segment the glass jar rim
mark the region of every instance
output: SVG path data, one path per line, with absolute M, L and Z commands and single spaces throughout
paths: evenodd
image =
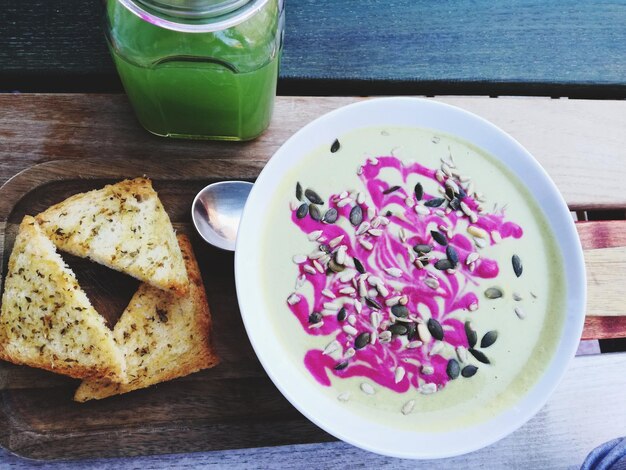
M 222 9 L 216 8 L 195 11 L 164 7 L 160 8 L 153 4 L 157 2 L 142 0 L 112 0 L 118 1 L 131 12 L 143 20 L 159 27 L 180 32 L 193 33 L 215 32 L 233 27 L 245 21 L 254 15 L 267 4 L 269 0 L 245 0 L 226 2 Z

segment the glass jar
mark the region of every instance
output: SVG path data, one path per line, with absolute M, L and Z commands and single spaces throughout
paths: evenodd
M 107 0 L 106 21 L 106 34 L 112 56 L 124 87 L 140 123 L 149 131 L 160 136 L 225 140 L 250 140 L 261 134 L 269 125 L 273 108 L 284 28 L 283 0 Z

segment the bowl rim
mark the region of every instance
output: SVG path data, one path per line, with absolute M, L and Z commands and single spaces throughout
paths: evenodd
M 547 401 L 561 380 L 576 352 L 584 324 L 586 300 L 586 278 L 582 247 L 570 212 L 555 184 L 534 157 L 514 138 L 485 119 L 460 108 L 431 99 L 406 97 L 366 99 L 331 111 L 308 123 L 291 136 L 273 155 L 261 172 L 250 194 L 242 215 L 235 251 L 235 278 L 240 311 L 248 336 L 256 354 L 269 377 L 284 396 L 308 419 L 327 432 L 344 441 L 366 450 L 392 457 L 425 459 L 457 456 L 485 447 L 512 433 L 535 415 Z M 324 403 L 333 409 L 331 413 L 307 403 L 303 396 L 309 392 L 304 380 L 297 381 L 302 388 L 294 387 L 293 365 L 276 353 L 278 347 L 261 338 L 262 320 L 257 314 L 259 310 L 259 292 L 255 293 L 250 273 L 257 252 L 253 245 L 259 243 L 260 195 L 317 146 L 351 130 L 384 125 L 428 128 L 458 136 L 493 155 L 513 172 L 528 189 L 539 188 L 543 198 L 535 197 L 537 203 L 546 216 L 553 231 L 559 234 L 559 248 L 562 254 L 566 281 L 566 313 L 558 344 L 549 364 L 528 392 L 517 402 L 487 420 L 458 429 L 433 433 L 400 430 L 363 418 L 352 412 L 342 413 L 340 406 L 324 398 Z M 405 442 L 394 446 L 383 434 L 391 430 L 418 440 L 417 447 L 407 446 Z M 521 178 L 519 168 L 529 172 L 532 177 L 528 181 Z M 489 148 L 507 148 L 507 157 Z M 448 448 L 445 442 L 455 438 L 459 444 Z M 489 423 L 498 423 L 497 432 L 486 428 Z M 415 121 L 400 123 L 408 116 Z M 435 125 L 419 125 L 430 120 Z M 367 433 L 360 431 L 362 426 L 369 428 Z M 303 146 L 300 141 L 316 143 Z M 311 133 L 315 138 L 306 138 Z

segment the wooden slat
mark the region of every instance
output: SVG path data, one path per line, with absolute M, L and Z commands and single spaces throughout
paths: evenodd
M 55 470 L 86 469 L 116 469 L 120 467 L 138 469 L 238 468 L 278 468 L 301 469 L 322 468 L 378 468 L 411 469 L 422 467 L 434 470 L 456 468 L 502 469 L 550 469 L 579 468 L 585 457 L 592 449 L 602 443 L 626 434 L 626 376 L 623 372 L 626 367 L 626 353 L 575 357 L 564 378 L 544 408 L 524 426 L 499 442 L 470 454 L 442 460 L 418 462 L 385 457 L 362 450 L 342 442 L 282 446 L 187 454 L 157 455 L 120 459 L 101 459 L 69 463 L 47 464 Z M 0 464 L 15 470 L 32 469 L 33 462 L 10 455 L 0 448 Z
M 486 82 L 483 93 L 493 92 L 495 84 L 509 84 L 499 89 L 528 93 L 529 86 L 544 93 L 558 90 L 558 85 L 571 84 L 583 87 L 590 84 L 619 85 L 623 88 L 626 83 L 626 10 L 617 2 L 588 1 L 524 2 L 462 1 L 449 5 L 438 2 L 398 0 L 391 5 L 374 0 L 336 2 L 332 0 L 288 0 L 287 5 L 285 44 L 281 76 L 289 79 L 322 80 L 331 87 L 335 81 L 357 80 L 361 93 L 375 93 L 375 87 L 401 83 L 398 92 L 441 93 L 448 89 L 464 90 Z M 54 83 L 83 90 L 110 89 L 112 80 L 120 90 L 101 30 L 101 2 L 76 0 L 5 0 L 2 10 L 3 26 L 0 30 L 0 87 L 11 77 L 11 86 L 23 86 L 25 77 L 35 77 L 42 89 Z M 310 83 L 302 82 L 297 93 L 306 93 Z M 356 93 L 344 85 L 344 93 Z M 548 84 L 553 86 L 540 88 L 536 84 Z
M 267 160 L 286 139 L 305 124 L 329 111 L 358 100 L 354 98 L 280 97 L 277 101 L 275 115 L 270 129 L 257 140 L 241 144 L 189 141 L 157 138 L 144 131 L 136 122 L 126 98 L 120 95 L 0 95 L 0 183 L 21 170 L 35 163 L 61 158 L 78 160 L 105 154 L 113 163 L 131 158 L 170 161 L 179 158 L 222 158 Z M 536 157 L 554 180 L 572 209 L 626 208 L 626 194 L 622 183 L 626 176 L 626 101 L 551 100 L 547 99 L 438 97 L 439 101 L 460 106 L 491 121 L 512 135 Z

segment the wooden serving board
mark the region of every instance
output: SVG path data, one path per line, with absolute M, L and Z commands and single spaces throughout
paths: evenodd
M 214 321 L 214 338 L 221 363 L 215 368 L 143 390 L 97 402 L 77 404 L 71 400 L 78 381 L 43 371 L 0 362 L 0 446 L 22 456 L 40 459 L 67 459 L 124 456 L 243 448 L 329 441 L 335 439 L 311 423 L 292 407 L 274 386 L 263 370 L 250 345 L 239 314 L 235 292 L 232 254 L 209 247 L 191 230 L 190 205 L 196 192 L 207 184 L 219 180 L 237 179 L 254 180 L 266 161 L 220 159 L 160 161 L 138 160 L 114 163 L 103 160 L 59 160 L 30 167 L 7 182 L 0 190 L 0 271 L 4 275 L 18 225 L 25 214 L 33 215 L 73 194 L 96 188 L 124 178 L 146 175 L 151 178 L 176 228 L 190 234 L 200 264 Z M 97 309 L 113 326 L 138 285 L 135 280 L 90 262 L 63 254 Z M 626 245 L 623 235 L 626 221 L 579 223 L 588 263 L 606 263 L 607 250 Z M 595 316 L 582 336 L 590 337 L 616 337 L 626 333 L 623 317 Z M 604 315 L 605 308 L 618 315 L 621 306 L 603 303 L 592 313 Z M 594 298 L 602 299 L 603 283 L 590 283 L 590 292 L 595 289 Z

